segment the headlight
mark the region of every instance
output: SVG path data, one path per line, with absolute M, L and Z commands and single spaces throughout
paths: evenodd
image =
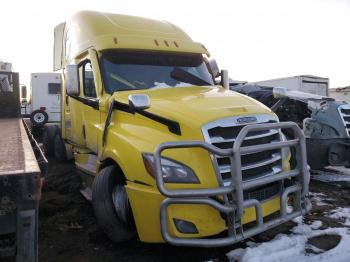
M 281 149 L 283 168 L 284 172 L 285 171 L 290 169 L 290 163 L 291 155 L 291 151 L 289 147 L 284 147 Z M 281 132 L 281 140 L 283 141 L 287 141 L 287 139 L 285 135 Z
M 189 167 L 185 165 L 170 159 L 163 157 L 162 156 L 161 161 L 163 179 L 165 183 L 187 183 L 198 184 L 199 181 L 193 170 Z M 145 167 L 148 173 L 154 178 L 156 177 L 156 167 L 155 160 L 153 154 L 143 153 L 142 155 Z

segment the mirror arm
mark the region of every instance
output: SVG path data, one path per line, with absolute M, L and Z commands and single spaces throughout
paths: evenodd
M 226 70 L 221 70 L 221 83 L 223 87 L 227 90 L 229 90 L 229 80 L 228 71 Z

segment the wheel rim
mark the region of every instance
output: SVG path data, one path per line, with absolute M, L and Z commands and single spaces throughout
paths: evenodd
M 113 188 L 112 195 L 112 199 L 114 208 L 118 216 L 125 224 L 129 224 L 130 223 L 129 214 L 129 205 L 126 191 L 124 186 L 122 185 L 117 185 Z
M 45 117 L 43 113 L 38 113 L 34 114 L 33 118 L 36 123 L 43 123 L 45 121 Z

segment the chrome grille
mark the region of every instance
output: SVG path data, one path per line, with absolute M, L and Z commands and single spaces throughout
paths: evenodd
M 343 104 L 345 105 L 341 105 L 338 107 L 338 111 L 342 119 L 344 126 L 346 130 L 347 136 L 349 136 L 350 138 L 350 104 Z
M 248 180 L 272 174 L 278 173 L 282 171 L 282 160 L 281 149 L 270 150 L 242 155 L 241 159 L 242 167 L 242 176 L 243 180 Z M 240 117 L 232 117 L 221 119 L 207 124 L 202 128 L 205 141 L 219 148 L 223 149 L 232 148 L 236 138 L 240 131 L 247 124 L 241 124 L 239 121 Z M 268 130 L 266 131 L 249 132 L 242 145 L 242 146 L 246 146 L 262 144 L 267 144 L 276 141 L 280 141 L 280 132 L 276 130 Z M 214 155 L 212 155 L 214 165 L 221 177 L 218 179 L 225 185 L 231 184 L 231 169 L 229 157 L 221 157 Z M 247 117 L 257 120 L 251 123 L 253 124 L 260 123 L 277 122 L 277 119 L 270 115 L 256 115 Z

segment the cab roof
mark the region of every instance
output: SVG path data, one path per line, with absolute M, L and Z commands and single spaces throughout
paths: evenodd
M 66 24 L 66 39 L 70 42 L 72 55 L 76 56 L 92 47 L 99 51 L 111 49 L 128 49 L 149 50 L 160 51 L 183 52 L 209 54 L 205 47 L 199 43 L 193 42 L 191 38 L 180 28 L 166 21 L 160 21 L 133 16 L 117 14 L 104 13 L 92 11 L 80 11 L 73 16 Z

